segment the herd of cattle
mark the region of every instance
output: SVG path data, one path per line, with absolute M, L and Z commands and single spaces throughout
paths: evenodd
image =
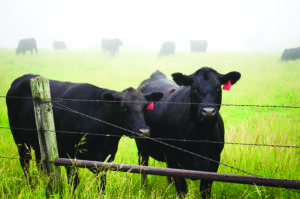
M 51 97 L 57 99 L 53 104 L 54 121 L 57 134 L 57 141 L 59 157 L 66 158 L 73 158 L 97 161 L 113 161 L 118 148 L 118 144 L 123 134 L 135 139 L 138 151 L 139 165 L 148 165 L 149 157 L 166 163 L 168 168 L 178 168 L 201 171 L 218 172 L 220 156 L 224 146 L 224 124 L 219 111 L 222 103 L 222 85 L 232 86 L 240 79 L 241 74 L 235 71 L 225 74 L 221 74 L 211 68 L 203 67 L 191 74 L 172 73 L 173 81 L 168 79 L 162 72 L 156 71 L 147 79 L 143 81 L 137 89 L 130 87 L 120 92 L 102 88 L 86 83 L 74 83 L 49 80 L 50 85 Z M 18 148 L 20 162 L 26 178 L 30 178 L 28 170 L 31 158 L 31 149 L 34 149 L 37 162 L 40 166 L 41 154 L 36 128 L 33 104 L 31 97 L 30 79 L 37 77 L 38 75 L 27 74 L 18 78 L 12 82 L 11 86 L 7 93 L 6 100 L 9 122 L 14 140 Z M 174 182 L 178 197 L 184 197 L 188 191 L 187 184 L 184 178 L 175 177 L 170 179 Z M 200 189 L 203 199 L 210 195 L 213 180 L 201 180 Z M 69 182 L 73 182 L 73 192 L 79 183 L 78 172 L 70 167 L 66 168 Z M 101 183 L 97 190 L 104 192 L 106 183 L 106 173 L 100 177 Z M 182 140 L 205 140 L 209 142 L 175 142 L 171 139 Z M 156 138 L 166 138 L 170 141 L 157 142 Z M 147 181 L 146 175 L 142 175 L 142 183 L 146 185 Z M 72 134 L 67 132 L 87 132 L 90 134 Z M 91 169 L 92 173 L 99 174 L 100 170 Z M 79 144 L 84 137 L 84 144 Z M 105 134 L 110 136 L 96 136 Z M 84 118 L 82 114 L 89 116 Z
M 113 57 L 118 53 L 120 45 L 124 45 L 120 39 L 109 39 L 103 38 L 101 41 L 101 47 L 104 53 Z M 37 44 L 35 39 L 33 38 L 26 38 L 28 39 L 23 39 L 19 41 L 18 46 L 16 50 L 17 55 L 21 53 L 24 54 L 29 50 L 32 54 L 34 49 L 37 55 Z M 175 51 L 175 43 L 172 41 L 162 42 L 162 44 L 159 52 L 159 56 L 163 56 L 174 55 Z M 206 52 L 208 43 L 206 40 L 191 40 L 190 43 L 190 48 L 191 52 Z M 53 41 L 52 45 L 54 50 L 63 50 L 67 49 L 67 47 L 64 41 Z
M 120 45 L 124 45 L 120 39 L 105 39 L 105 38 L 101 40 L 101 47 L 104 53 L 113 57 L 118 53 Z M 18 44 L 18 46 L 16 50 L 16 55 L 21 54 L 19 53 L 25 54 L 26 51 L 30 51 L 32 55 L 34 50 L 37 55 L 38 53 L 37 44 L 35 39 L 33 38 L 29 38 L 25 39 L 21 39 Z M 162 43 L 158 54 L 159 57 L 164 56 L 174 55 L 175 53 L 176 45 L 175 47 L 175 42 L 171 41 L 167 41 Z M 208 44 L 207 40 L 191 40 L 190 42 L 189 40 L 190 46 L 190 51 L 193 52 L 206 52 L 207 50 Z M 300 59 L 300 47 L 296 48 L 285 49 L 283 53 L 282 52 L 281 60 L 284 61 Z M 67 47 L 64 41 L 53 41 L 52 45 L 55 51 L 59 50 L 63 50 L 67 49 Z

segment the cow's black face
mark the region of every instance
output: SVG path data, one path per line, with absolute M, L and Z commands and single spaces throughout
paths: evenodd
M 126 129 L 132 132 L 132 133 L 127 132 L 126 134 L 133 137 L 137 136 L 141 134 L 145 136 L 150 136 L 150 129 L 146 124 L 144 118 L 144 114 L 147 107 L 150 101 L 155 102 L 159 101 L 163 97 L 163 93 L 158 92 L 154 93 L 144 96 L 141 92 L 133 88 L 129 88 L 115 95 L 108 93 L 103 94 L 103 99 L 111 101 L 117 101 L 113 104 L 115 112 L 116 120 L 121 127 Z
M 227 83 L 229 79 L 232 85 L 236 83 L 240 78 L 240 73 L 236 72 L 231 72 L 227 74 L 223 75 L 210 68 L 205 67 L 200 69 L 193 74 L 188 76 L 180 73 L 176 73 L 172 74 L 174 81 L 179 85 L 190 86 L 191 92 L 191 102 L 197 104 L 192 104 L 190 112 L 193 117 L 195 117 L 201 121 L 206 120 L 211 120 L 216 121 L 218 116 L 221 105 L 222 99 L 222 91 L 221 86 Z

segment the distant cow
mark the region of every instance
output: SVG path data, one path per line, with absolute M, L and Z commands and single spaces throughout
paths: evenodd
M 293 60 L 300 59 L 300 47 L 295 48 L 285 49 L 281 57 L 281 60 L 284 61 Z
M 53 41 L 53 46 L 54 50 L 62 50 L 67 49 L 67 47 L 64 41 Z
M 33 49 L 37 55 L 38 53 L 37 44 L 35 39 L 33 38 L 29 38 L 27 39 L 23 39 L 19 40 L 17 49 L 16 50 L 16 54 L 19 55 L 20 53 L 25 54 L 26 51 L 30 51 L 32 55 L 33 53 Z
M 191 52 L 206 52 L 207 50 L 208 43 L 207 40 L 191 40 L 190 43 L 190 48 Z
M 172 76 L 175 82 L 168 80 L 166 76 L 159 71 L 154 72 L 149 79 L 143 81 L 138 89 L 145 94 L 155 92 L 164 92 L 164 95 L 160 102 L 154 106 L 153 110 L 147 110 L 145 114 L 146 123 L 151 127 L 151 140 L 147 139 L 140 139 L 136 138 L 140 165 L 148 165 L 149 156 L 159 161 L 166 162 L 168 168 L 173 168 L 213 172 L 217 172 L 218 170 L 221 153 L 224 145 L 224 124 L 219 111 L 221 107 L 222 92 L 221 85 L 226 84 L 229 88 L 229 80 L 234 84 L 239 80 L 241 76 L 239 72 L 230 72 L 226 74 L 221 74 L 210 68 L 204 67 L 189 75 L 185 75 L 181 73 L 173 73 Z M 176 192 L 179 197 L 184 197 L 187 192 L 187 185 L 184 178 L 174 177 Z M 205 198 L 210 194 L 213 181 L 209 180 L 201 180 L 200 189 L 203 198 Z M 160 142 L 154 142 L 155 138 L 167 138 L 161 141 L 178 148 L 171 147 Z M 209 142 L 189 142 L 191 141 L 181 142 L 180 140 L 205 140 Z M 144 185 L 147 181 L 146 175 L 142 173 L 142 182 Z M 211 143 L 215 141 L 219 143 Z
M 103 52 L 108 54 L 113 57 L 114 56 L 115 56 L 119 49 L 119 46 L 123 45 L 122 44 L 121 40 L 119 39 L 102 39 L 101 44 L 101 45 Z
M 156 102 L 162 97 L 162 93 L 152 93 L 144 96 L 141 92 L 131 88 L 126 89 L 121 92 L 100 88 L 90 84 L 84 83 L 75 83 L 50 80 L 51 97 L 61 102 L 53 104 L 53 109 L 59 156 L 62 158 L 73 158 L 97 161 L 103 161 L 107 159 L 110 162 L 114 160 L 117 150 L 119 141 L 122 135 L 137 136 L 141 134 L 148 136 L 150 132 L 144 120 L 144 111 L 150 100 Z M 6 99 L 9 122 L 14 139 L 18 149 L 21 164 L 25 177 L 28 177 L 28 171 L 31 158 L 31 148 L 34 149 L 38 166 L 41 159 L 39 143 L 36 128 L 34 112 L 30 84 L 30 79 L 37 77 L 37 75 L 27 74 L 15 80 L 8 91 Z M 106 174 L 101 175 L 101 189 L 104 193 L 106 181 Z M 74 191 L 79 183 L 77 171 L 74 171 Z M 67 167 L 66 169 L 70 183 L 72 172 L 71 167 Z M 94 169 L 90 169 L 94 174 L 99 174 L 100 170 Z M 138 101 L 141 103 L 130 103 L 133 101 Z M 85 114 L 87 117 L 80 115 Z
M 159 56 L 163 56 L 174 55 L 175 51 L 175 43 L 172 41 L 166 41 L 168 42 L 163 42 L 160 49 L 159 54 Z

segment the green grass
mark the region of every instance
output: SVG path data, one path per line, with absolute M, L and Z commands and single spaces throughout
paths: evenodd
M 175 57 L 158 58 L 155 52 L 122 51 L 115 59 L 105 56 L 99 51 L 77 51 L 53 52 L 41 50 L 39 56 L 16 56 L 12 49 L 0 49 L 0 96 L 4 96 L 15 78 L 27 73 L 39 74 L 55 80 L 91 83 L 101 87 L 114 89 L 120 91 L 130 86 L 135 87 L 157 69 L 162 70 L 169 78 L 173 72 L 192 73 L 202 66 L 210 66 L 223 74 L 235 70 L 241 72 L 242 76 L 240 81 L 229 91 L 223 91 L 223 104 L 283 105 L 300 106 L 300 61 L 279 62 L 280 54 L 246 53 L 222 53 L 215 52 L 203 54 L 177 53 Z M 236 142 L 266 144 L 293 145 L 300 146 L 300 109 L 242 107 L 230 106 L 222 106 L 221 112 L 225 125 L 225 136 L 226 142 Z M 226 145 L 222 154 L 221 162 L 258 175 L 267 177 L 300 180 L 300 168 L 299 149 L 289 148 L 279 148 L 255 146 Z M 127 173 L 109 172 L 107 178 L 106 198 L 176 198 L 174 186 L 168 184 L 166 177 L 154 176 L 148 176 L 149 183 L 147 188 L 141 188 L 140 175 Z M 27 185 L 19 161 L 15 159 L 0 158 L 0 198 L 45 198 L 45 179 L 38 172 L 34 162 L 32 162 L 30 174 L 33 179 L 33 185 Z M 292 190 L 217 182 L 213 183 L 212 198 L 300 198 L 300 193 Z M 96 177 L 86 169 L 80 169 L 80 178 L 81 182 L 75 194 L 76 198 L 97 198 Z M 133 139 L 122 138 L 115 161 L 117 163 L 138 164 L 137 150 Z M 10 130 L 0 129 L 0 157 L 18 157 L 17 148 L 13 140 Z M 5 98 L 0 97 L 0 126 L 9 127 L 8 121 Z M 187 198 L 199 198 L 199 181 L 188 180 L 189 191 Z M 65 195 L 62 197 L 67 198 L 71 197 L 68 187 L 64 169 L 62 169 Z M 237 171 L 220 165 L 219 173 L 243 174 Z M 165 167 L 165 164 L 150 159 L 150 166 L 158 166 Z

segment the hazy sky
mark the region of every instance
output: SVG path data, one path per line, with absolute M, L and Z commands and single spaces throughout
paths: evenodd
M 149 1 L 139 0 L 104 0 L 85 0 L 81 1 L 71 0 L 0 0 L 0 47 L 16 48 L 19 38 L 35 37 L 40 48 L 52 48 L 51 44 L 53 40 L 64 40 L 70 48 L 100 48 L 101 38 L 120 38 L 124 44 L 123 48 L 128 47 L 146 48 L 158 50 L 161 42 L 167 40 L 174 40 L 178 50 L 189 50 L 188 41 L 195 39 L 208 39 L 208 51 L 248 51 L 281 52 L 283 48 L 300 46 L 300 0 L 186 0 L 182 1 L 168 0 L 153 0 Z

